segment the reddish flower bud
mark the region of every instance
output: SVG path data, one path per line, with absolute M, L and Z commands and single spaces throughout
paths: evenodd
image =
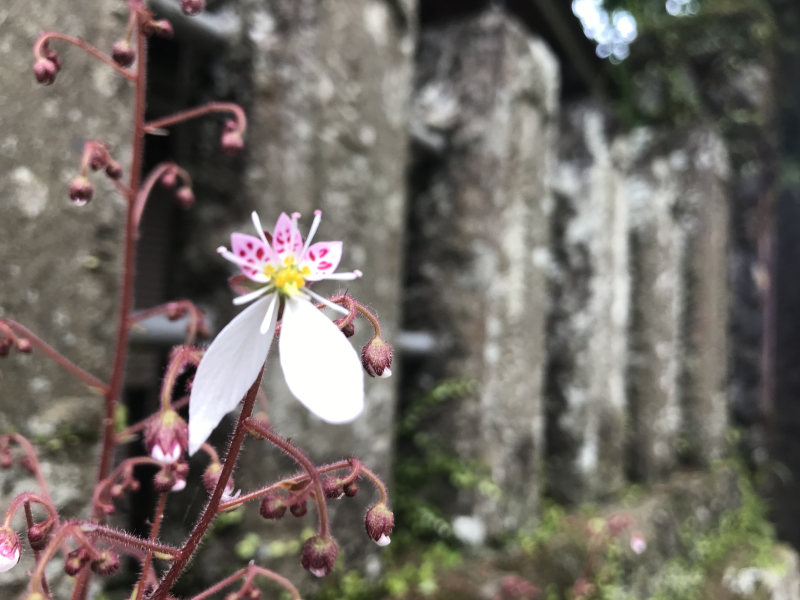
M 22 353 L 29 354 L 32 350 L 32 345 L 29 339 L 25 338 L 18 338 L 16 345 L 18 351 Z
M 19 462 L 20 466 L 32 475 L 36 475 L 37 470 L 34 461 L 30 457 L 26 455 L 21 458 Z
M 235 156 L 243 149 L 244 145 L 242 134 L 238 131 L 229 131 L 224 133 L 223 134 L 221 140 L 221 146 L 224 152 L 230 156 Z
M 8 356 L 10 352 L 12 345 L 12 341 L 7 338 L 0 338 L 0 358 L 4 358 Z
M 111 56 L 116 63 L 125 68 L 129 67 L 135 62 L 136 54 L 127 40 L 120 40 L 113 44 Z
M 355 327 L 354 323 L 355 319 L 353 319 L 347 322 L 350 317 L 349 315 L 336 320 L 333 322 L 339 327 L 342 332 L 347 338 L 351 338 L 355 333 Z M 347 323 L 343 326 L 342 325 L 343 323 Z
M 188 424 L 173 410 L 169 409 L 162 412 L 149 423 L 145 432 L 145 447 L 149 455 L 158 461 L 171 464 L 177 462 L 188 448 Z
M 363 367 L 368 374 L 373 377 L 378 377 L 387 378 L 391 376 L 391 372 L 390 368 L 393 358 L 393 351 L 391 345 L 386 342 L 381 338 L 376 336 L 363 347 L 361 356 Z
M 88 203 L 92 199 L 94 191 L 93 185 L 89 179 L 84 176 L 79 176 L 71 182 L 69 190 L 69 197 L 77 206 L 83 206 Z
M 355 497 L 359 490 L 359 484 L 355 481 L 351 481 L 353 482 L 346 483 L 343 487 L 344 494 L 348 497 Z
M 205 8 L 205 0 L 181 0 L 181 5 L 182 9 L 187 15 L 194 16 L 202 12 Z
M 307 501 L 308 500 L 304 499 L 290 506 L 290 510 L 291 514 L 295 517 L 300 518 L 306 515 L 308 511 Z
M 535 586 L 525 579 L 518 575 L 514 574 L 504 577 L 501 583 L 499 600 L 534 600 L 541 597 L 541 591 Z
M 332 571 L 338 552 L 338 547 L 335 541 L 332 537 L 313 536 L 306 541 L 302 550 L 301 563 L 302 567 L 318 577 L 322 577 L 328 574 Z
M 28 533 L 28 538 L 30 545 L 33 550 L 43 550 L 47 544 L 48 537 L 53 525 L 53 521 L 49 519 L 40 523 L 36 523 L 29 528 Z
M 51 49 L 45 44 L 42 48 L 42 54 L 45 59 L 50 61 L 54 65 L 56 69 L 56 73 L 60 72 L 62 68 L 62 62 L 60 56 L 56 51 Z
M 45 59 L 40 59 L 34 64 L 33 71 L 37 82 L 43 85 L 51 85 L 55 81 L 58 70 L 52 61 Z
M 112 179 L 117 180 L 121 178 L 123 173 L 121 165 L 116 161 L 110 158 L 106 167 L 106 175 Z
M 13 465 L 13 456 L 8 448 L 3 448 L 5 449 L 0 450 L 0 469 L 10 469 Z
M 365 519 L 365 527 L 368 534 L 379 546 L 387 546 L 390 542 L 390 535 L 393 529 L 394 523 L 394 517 L 392 511 L 388 509 L 385 503 L 382 502 L 372 507 L 368 512 Z
M 220 463 L 211 463 L 207 468 L 203 475 L 203 482 L 209 494 L 213 494 L 222 472 L 222 467 Z M 233 477 L 230 477 L 223 493 L 222 498 L 222 502 L 237 498 L 240 492 L 234 493 L 234 482 Z
M 19 537 L 14 530 L 8 527 L 4 526 L 0 528 L 0 572 L 6 572 L 15 566 L 19 561 L 21 550 L 21 542 Z
M 176 484 L 176 479 L 172 469 L 167 468 L 163 468 L 156 473 L 153 482 L 154 488 L 157 492 L 162 493 L 170 492 Z
M 191 188 L 187 186 L 183 186 L 175 193 L 175 198 L 179 205 L 183 209 L 188 209 L 192 207 L 195 202 L 195 197 L 193 192 Z
M 90 152 L 89 159 L 89 165 L 92 170 L 97 171 L 106 167 L 108 162 L 108 154 L 106 150 L 95 145 Z
M 152 20 L 143 24 L 143 31 L 147 36 L 154 35 L 160 37 L 169 39 L 174 36 L 174 31 L 170 22 L 166 20 Z
M 176 463 L 172 467 L 176 477 L 184 479 L 188 476 L 189 470 L 189 464 L 185 461 L 181 461 Z
M 174 169 L 170 169 L 164 173 L 160 179 L 160 182 L 163 187 L 170 189 L 176 186 L 177 182 L 177 174 Z
M 85 548 L 81 547 L 68 553 L 66 557 L 64 568 L 65 573 L 70 576 L 76 576 L 85 566 L 89 560 L 89 556 Z
M 251 586 L 242 592 L 242 596 L 243 600 L 260 600 L 262 596 L 261 591 L 255 587 Z
M 238 125 L 237 121 L 230 119 L 229 119 L 224 123 L 223 130 L 225 132 L 231 132 L 235 131 L 238 127 Z
M 91 570 L 98 575 L 104 576 L 108 576 L 112 575 L 118 571 L 120 566 L 120 562 L 119 555 L 114 550 L 106 549 L 101 552 L 97 560 L 93 560 L 91 563 Z
M 344 495 L 343 486 L 339 479 L 334 477 L 327 477 L 322 480 L 322 487 L 325 497 L 329 499 L 341 499 Z
M 274 492 L 266 495 L 262 500 L 259 511 L 260 515 L 267 520 L 277 520 L 284 517 L 286 510 L 286 505 L 284 499 L 280 494 Z

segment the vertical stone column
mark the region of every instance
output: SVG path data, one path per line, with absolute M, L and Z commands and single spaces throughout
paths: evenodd
M 728 418 L 726 379 L 728 358 L 727 299 L 728 196 L 725 184 L 728 172 L 727 151 L 720 137 L 701 127 L 690 134 L 656 134 L 648 130 L 638 130 L 627 136 L 629 166 L 626 184 L 631 214 L 631 258 L 633 285 L 629 387 L 632 422 L 632 472 L 637 477 L 648 481 L 673 468 L 678 458 L 704 464 L 722 455 Z
M 618 490 L 624 483 L 624 428 L 626 404 L 625 386 L 630 286 L 628 264 L 628 208 L 624 178 L 608 133 L 609 124 L 605 113 L 597 106 L 581 104 L 564 109 L 558 163 L 554 182 L 555 202 L 551 244 L 554 262 L 551 311 L 548 326 L 547 421 L 547 480 L 550 493 L 560 501 L 578 503 L 597 500 Z
M 630 467 L 635 480 L 651 481 L 673 469 L 677 463 L 681 409 L 680 377 L 683 347 L 681 338 L 684 313 L 683 269 L 685 233 L 676 220 L 677 203 L 683 190 L 680 184 L 681 155 L 677 151 L 670 156 L 662 149 L 674 147 L 660 139 L 650 130 L 642 129 L 632 133 L 627 140 L 627 167 L 626 184 L 630 214 L 630 258 L 632 285 L 628 384 L 631 424 Z
M 729 410 L 727 401 L 729 349 L 728 315 L 729 295 L 728 275 L 729 199 L 727 185 L 729 170 L 727 150 L 722 139 L 710 131 L 699 129 L 691 134 L 686 151 L 687 167 L 681 182 L 683 189 L 679 206 L 682 214 L 681 223 L 686 233 L 686 270 L 685 345 L 683 372 L 683 433 L 686 444 L 684 457 L 699 464 L 707 464 L 724 453 Z
M 126 13 L 116 0 L 99 0 L 89 3 L 52 3 L 41 0 L 6 0 L 0 8 L 0 39 L 4 64 L 0 72 L 0 259 L 0 314 L 23 323 L 80 366 L 104 380 L 109 376 L 120 256 L 120 235 L 125 203 L 103 177 L 95 178 L 96 189 L 94 202 L 81 208 L 72 205 L 68 197 L 69 180 L 77 174 L 84 140 L 92 138 L 108 142 L 115 157 L 126 167 L 129 161 L 129 85 L 110 68 L 86 56 L 79 49 L 53 42 L 65 65 L 53 86 L 37 86 L 32 73 L 32 46 L 43 30 L 58 30 L 84 39 L 105 50 L 124 32 Z M 80 514 L 96 477 L 94 443 L 103 401 L 36 350 L 29 356 L 14 354 L 0 362 L 0 431 L 16 430 L 36 440 L 54 499 L 66 517 Z M 34 480 L 21 469 L 0 472 L 4 494 L 0 494 L 0 506 L 6 506 L 12 495 L 37 488 Z M 16 597 L 33 562 L 27 550 L 20 566 L 2 576 L 0 597 Z
M 415 15 L 411 3 L 374 0 L 329 3 L 316 0 L 283 0 L 275 2 L 249 2 L 245 20 L 252 57 L 253 96 L 249 112 L 248 149 L 245 190 L 253 208 L 257 209 L 269 228 L 281 211 L 303 213 L 301 228 L 305 234 L 318 207 L 324 214 L 316 240 L 344 240 L 343 270 L 361 269 L 365 276 L 358 281 L 320 287 L 317 291 L 329 293 L 345 289 L 378 312 L 386 341 L 395 342 L 399 328 L 402 252 L 405 221 L 407 134 L 407 107 L 411 94 Z M 391 474 L 397 371 L 392 379 L 367 379 L 365 413 L 350 426 L 328 425 L 316 419 L 287 391 L 276 355 L 268 366 L 266 385 L 270 419 L 281 433 L 292 438 L 317 461 L 335 460 L 354 454 L 376 471 L 390 478 Z M 366 483 L 358 499 L 336 505 L 333 530 L 348 560 L 372 545 L 364 532 L 363 519 L 366 507 L 378 498 Z M 284 461 L 278 470 L 279 452 L 254 447 L 247 470 L 262 483 L 286 470 Z M 353 343 L 359 351 L 373 330 L 366 321 L 358 320 Z M 281 533 L 295 540 L 297 534 L 284 521 Z
M 437 499 L 450 516 L 461 515 L 478 520 L 474 528 L 494 533 L 514 529 L 534 519 L 539 501 L 544 438 L 542 390 L 549 214 L 552 207 L 548 178 L 554 150 L 559 75 L 555 58 L 546 46 L 497 9 L 468 19 L 423 33 L 418 54 L 414 124 L 418 139 L 429 146 L 416 155 L 410 238 L 408 245 L 408 287 L 405 308 L 408 328 L 433 332 L 440 340 L 439 350 L 423 364 L 417 380 L 424 385 L 449 378 L 476 383 L 467 398 L 446 407 L 425 425 L 461 460 L 475 466 L 491 485 L 453 491 L 442 503 L 441 490 Z

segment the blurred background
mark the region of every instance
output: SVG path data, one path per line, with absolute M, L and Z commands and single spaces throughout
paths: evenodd
M 388 479 L 396 522 L 393 544 L 379 551 L 363 533 L 364 512 L 376 499 L 371 489 L 335 504 L 334 531 L 342 549 L 341 568 L 321 587 L 299 568 L 298 551 L 311 521 L 262 522 L 254 506 L 224 517 L 178 591 L 187 596 L 254 559 L 289 576 L 320 598 L 800 598 L 800 424 L 800 277 L 800 3 L 791 0 L 212 0 L 200 17 L 185 17 L 174 0 L 152 0 L 150 8 L 175 26 L 174 40 L 153 39 L 149 59 L 148 119 L 217 100 L 241 103 L 250 119 L 244 154 L 231 159 L 218 148 L 222 117 L 193 121 L 147 139 L 146 169 L 171 157 L 192 175 L 196 206 L 182 211 L 168 190 L 158 190 L 145 211 L 137 263 L 135 302 L 140 309 L 187 297 L 206 310 L 214 334 L 235 314 L 226 280 L 232 271 L 214 252 L 235 231 L 249 231 L 249 213 L 256 208 L 267 225 L 282 212 L 324 210 L 319 239 L 344 239 L 343 268 L 366 274 L 347 290 L 376 310 L 396 356 L 391 379 L 368 379 L 366 413 L 351 426 L 333 427 L 314 419 L 287 392 L 278 369 L 268 368 L 265 386 L 272 423 L 320 462 L 354 455 Z M 104 140 L 127 166 L 131 99 L 126 83 L 73 48 L 60 50 L 66 66 L 53 87 L 40 88 L 31 76 L 31 47 L 42 30 L 64 31 L 106 50 L 123 35 L 128 13 L 122 0 L 85 0 L 79 3 L 4 0 L 0 16 L 0 315 L 17 319 L 101 379 L 110 369 L 124 205 L 113 189 L 98 179 L 94 202 L 79 209 L 66 198 L 86 139 Z M 63 513 L 79 515 L 92 482 L 101 402 L 36 353 L 2 362 L 0 428 L 24 433 L 37 442 Z M 127 422 L 136 422 L 157 408 L 159 382 L 170 347 L 184 337 L 184 324 L 155 319 L 135 332 L 125 391 Z M 206 499 L 198 478 L 206 466 L 196 458 L 188 488 L 170 502 L 166 541 L 180 544 Z M 250 444 L 235 479 L 246 490 L 294 469 L 281 453 Z M 147 484 L 116 514 L 117 524 L 145 534 L 155 495 Z M 22 472 L 0 474 L 3 502 L 33 484 Z M 0 578 L 3 595 L 18 592 L 26 577 L 19 569 Z M 132 564 L 103 594 L 116 599 L 135 570 Z M 358 349 L 370 338 L 366 322 L 352 339 Z M 211 441 L 222 449 L 228 432 L 222 428 Z

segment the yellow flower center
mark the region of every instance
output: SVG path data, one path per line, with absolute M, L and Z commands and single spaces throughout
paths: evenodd
M 297 294 L 300 288 L 305 287 L 305 278 L 312 273 L 307 266 L 300 269 L 295 263 L 295 258 L 292 256 L 287 256 L 284 260 L 282 266 L 276 268 L 272 265 L 267 265 L 264 269 L 264 274 L 268 277 L 279 293 L 288 296 L 292 296 Z

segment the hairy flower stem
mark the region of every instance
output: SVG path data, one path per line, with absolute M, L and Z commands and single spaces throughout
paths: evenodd
M 133 289 L 137 233 L 134 219 L 135 209 L 135 193 L 140 187 L 144 147 L 147 76 L 147 39 L 142 30 L 142 13 L 138 13 L 136 26 L 138 57 L 135 86 L 134 128 L 132 144 L 132 160 L 130 170 L 129 188 L 132 194 L 127 198 L 127 210 L 124 240 L 124 262 L 120 292 L 117 337 L 114 354 L 114 362 L 111 381 L 106 398 L 106 406 L 101 457 L 98 475 L 98 483 L 106 478 L 110 470 L 115 444 L 114 427 L 116 406 L 121 397 L 130 331 L 129 318 L 132 311 L 133 299 Z
M 234 468 L 246 434 L 245 423 L 252 413 L 263 374 L 263 367 L 256 380 L 246 394 L 243 407 L 241 412 L 215 489 L 200 518 L 176 559 L 152 596 L 151 600 L 165 600 L 166 596 L 193 556 L 208 529 L 216 517 L 221 499 Z
M 252 563 L 197 595 L 192 597 L 190 600 L 203 600 L 222 590 L 245 576 L 249 582 L 257 576 L 262 576 L 270 579 L 281 585 L 291 594 L 292 600 L 301 600 L 301 596 L 293 584 L 287 579 L 268 569 L 257 566 Z
M 249 430 L 266 439 L 286 453 L 305 469 L 315 489 L 314 495 L 317 503 L 319 523 L 319 535 L 323 537 L 329 537 L 329 522 L 320 473 L 316 466 L 307 455 L 288 440 L 277 434 L 270 428 L 253 419 L 248 419 L 246 425 Z
M 157 540 L 168 496 L 168 493 L 161 493 L 159 499 L 155 512 L 153 523 L 151 529 L 150 539 L 153 543 Z M 141 600 L 152 561 L 153 557 L 153 551 L 149 550 L 146 556 L 142 569 L 142 573 L 134 595 L 133 600 Z

